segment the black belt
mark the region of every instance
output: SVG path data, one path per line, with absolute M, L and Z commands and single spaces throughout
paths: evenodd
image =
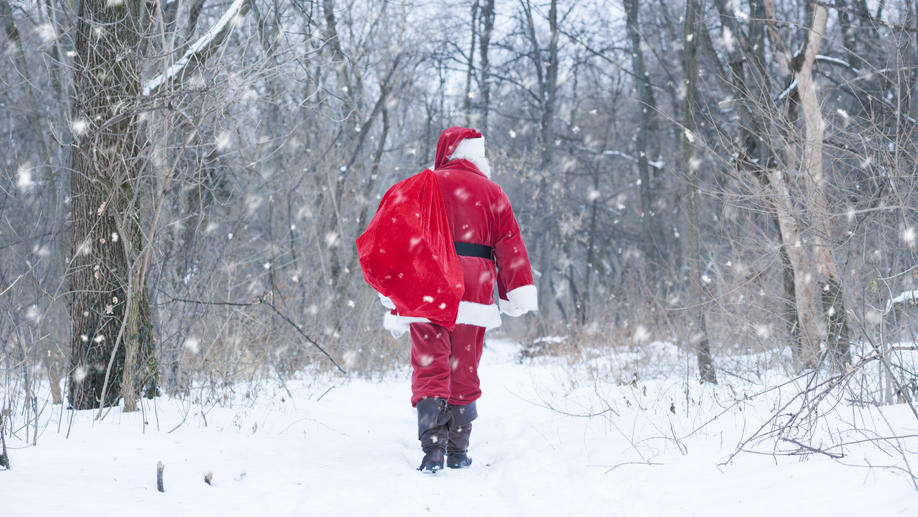
M 460 242 L 454 242 L 457 255 L 484 258 L 484 259 L 493 260 L 494 249 L 492 247 L 479 244 Z

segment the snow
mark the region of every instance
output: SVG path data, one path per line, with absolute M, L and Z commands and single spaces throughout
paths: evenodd
M 629 154 L 616 150 L 604 150 L 601 154 L 608 156 L 614 156 L 624 158 L 631 161 L 635 162 L 639 161 L 633 156 Z M 661 170 L 665 165 L 665 161 L 661 159 L 659 159 L 652 161 L 648 161 L 648 165 L 656 169 Z
M 845 60 L 829 56 L 823 55 L 817 55 L 815 59 L 818 61 L 828 63 L 847 68 L 851 69 L 855 73 L 859 73 L 859 70 L 853 67 Z
M 164 74 L 157 75 L 143 86 L 142 92 L 144 96 L 148 96 L 165 82 L 175 78 L 189 63 L 197 54 L 206 48 L 232 23 L 239 24 L 237 18 L 248 0 L 235 0 L 215 25 L 189 47 L 182 57 L 170 66 Z
M 918 304 L 918 290 L 912 290 L 910 291 L 904 291 L 895 297 L 887 301 L 886 307 L 884 311 L 884 314 L 889 312 L 894 306 L 905 303 L 909 303 Z
M 69 412 L 57 406 L 44 408 L 37 448 L 13 438 L 8 441 L 12 470 L 0 472 L 3 515 L 123 514 L 126 508 L 136 516 L 189 515 L 431 515 L 590 516 L 594 515 L 765 516 L 914 515 L 918 494 L 898 470 L 856 466 L 897 464 L 897 457 L 882 455 L 869 446 L 849 445 L 841 462 L 823 456 L 774 456 L 766 443 L 725 463 L 740 441 L 760 426 L 782 399 L 780 389 L 758 399 L 743 398 L 754 387 L 723 373 L 720 386 L 700 386 L 658 366 L 692 362 L 673 344 L 655 342 L 585 359 L 590 368 L 573 367 L 564 358 L 540 358 L 519 363 L 517 343 L 488 339 L 480 371 L 484 393 L 471 439 L 472 468 L 425 475 L 414 470 L 420 461 L 415 414 L 411 408 L 407 368 L 376 381 L 322 375 L 287 380 L 286 385 L 235 386 L 233 399 L 217 404 L 202 386 L 184 399 L 162 397 L 154 403 L 144 399 L 143 412 L 126 414 L 114 409 L 101 421 L 93 421 L 94 411 Z M 864 411 L 870 421 L 889 423 L 885 434 L 915 435 L 918 425 L 905 404 Z M 908 461 L 916 464 L 915 439 L 900 439 Z M 156 492 L 156 462 L 163 461 L 165 493 Z M 636 369 L 621 381 L 614 374 Z M 212 472 L 213 486 L 203 481 Z
M 777 96 L 777 100 L 783 100 L 792 92 L 797 88 L 797 81 L 796 76 L 791 83 Z

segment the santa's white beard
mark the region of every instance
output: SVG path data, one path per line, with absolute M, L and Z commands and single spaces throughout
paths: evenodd
M 464 159 L 469 161 L 475 165 L 486 177 L 491 178 L 491 170 L 489 162 L 485 155 L 484 138 L 480 138 L 466 139 L 462 140 L 450 156 L 450 159 Z

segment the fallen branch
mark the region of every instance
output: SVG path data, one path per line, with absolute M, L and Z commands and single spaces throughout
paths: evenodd
M 794 444 L 807 453 L 816 453 L 825 455 L 833 459 L 840 459 L 844 457 L 844 454 L 835 453 L 831 453 L 825 450 L 817 448 L 804 444 L 797 440 L 788 438 L 782 438 L 782 442 L 783 441 Z

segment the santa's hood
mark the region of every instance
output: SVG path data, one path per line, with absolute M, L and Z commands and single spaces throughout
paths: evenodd
M 452 160 L 467 160 L 486 176 L 490 178 L 490 166 L 485 156 L 484 139 L 481 133 L 471 128 L 457 127 L 452 127 L 443 131 L 438 141 L 434 167 L 438 169 L 442 167 Z

